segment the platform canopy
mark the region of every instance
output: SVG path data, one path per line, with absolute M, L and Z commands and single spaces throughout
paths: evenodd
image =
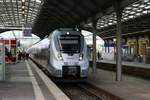
M 113 5 L 115 0 L 5 0 L 0 0 L 0 32 L 7 30 L 17 29 L 21 30 L 24 25 L 27 24 L 31 24 L 32 26 L 32 32 L 42 38 L 49 34 L 52 31 L 57 28 L 64 27 L 74 27 L 78 26 L 84 29 L 88 28 L 87 26 L 93 21 L 97 22 L 97 26 L 98 34 L 103 38 L 107 38 L 105 37 L 113 36 L 115 32 L 116 16 L 115 14 Z M 121 7 L 123 10 L 123 17 L 122 17 L 124 25 L 125 32 L 129 32 L 129 33 L 137 29 L 145 30 L 145 28 L 149 27 L 149 18 L 150 0 L 116 0 L 120 2 Z M 142 20 L 142 18 L 146 18 L 146 21 Z M 132 28 L 131 30 L 129 30 L 129 27 L 133 27 Z M 134 19 L 136 20 L 131 20 Z

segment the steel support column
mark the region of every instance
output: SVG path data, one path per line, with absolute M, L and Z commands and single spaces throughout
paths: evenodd
M 122 11 L 120 7 L 120 2 L 117 0 L 116 1 L 114 7 L 115 7 L 117 19 L 117 34 L 116 32 L 117 42 L 116 40 L 117 44 L 117 49 L 116 47 L 117 52 L 116 50 L 117 55 L 116 64 L 117 64 L 116 81 L 121 81 L 122 79 L 122 53 L 121 38 L 121 34 L 122 30 L 121 27 L 121 23 Z
M 96 29 L 94 29 L 93 32 L 93 73 L 96 73 Z
M 105 52 L 106 53 L 107 52 L 106 47 L 106 40 L 104 40 Z
M 110 48 L 109 39 L 108 41 L 108 45 L 107 50 L 108 48 L 108 53 L 110 53 Z
M 148 39 L 150 40 L 150 34 L 148 34 Z M 149 42 L 148 46 L 150 46 L 150 42 Z

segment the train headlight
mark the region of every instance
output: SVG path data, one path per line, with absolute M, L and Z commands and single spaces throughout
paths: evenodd
M 83 60 L 83 54 L 81 54 L 80 53 L 79 58 L 80 61 Z
M 58 59 L 61 60 L 63 60 L 63 58 L 60 52 L 58 55 Z

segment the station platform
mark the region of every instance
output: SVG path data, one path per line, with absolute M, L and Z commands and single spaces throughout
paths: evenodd
M 144 68 L 150 69 L 150 64 L 141 63 L 137 62 L 132 62 L 122 61 L 122 65 L 127 66 L 135 67 Z M 96 62 L 103 63 L 115 64 L 117 63 L 113 60 L 99 60 Z
M 69 98 L 58 88 L 56 86 L 43 72 L 38 69 L 34 63 L 30 60 L 26 61 L 21 61 L 15 64 L 6 64 L 6 80 L 1 82 L 0 83 L 0 100 L 69 100 Z
M 141 63 L 137 62 L 127 62 L 123 61 L 122 64 L 122 72 L 125 74 L 132 75 L 138 77 L 136 76 L 144 78 L 149 78 L 150 76 L 150 64 Z M 116 70 L 116 63 L 115 61 L 105 60 L 98 60 L 97 63 L 97 68 L 106 70 L 113 71 L 115 72 Z M 92 66 L 92 61 L 90 61 L 90 66 Z
M 116 76 L 115 72 L 103 70 L 104 69 L 97 69 L 96 73 L 93 74 L 91 68 L 89 72 L 88 82 L 93 85 L 100 88 L 101 89 L 105 91 L 122 99 L 123 100 L 150 100 L 150 80 L 146 80 L 144 79 L 131 76 L 127 75 L 123 75 L 122 80 L 123 81 L 119 82 L 115 81 Z

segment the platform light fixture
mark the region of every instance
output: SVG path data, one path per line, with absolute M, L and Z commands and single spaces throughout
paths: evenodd
M 25 9 L 25 7 L 26 6 L 22 5 L 22 9 Z
M 22 0 L 22 17 L 24 20 L 25 14 L 25 0 Z
M 22 11 L 23 16 L 25 13 L 25 11 Z
M 67 36 L 68 35 L 71 33 L 67 32 Z
M 114 38 L 113 41 L 116 42 L 116 38 Z
M 25 1 L 26 0 L 22 0 L 23 4 Z

